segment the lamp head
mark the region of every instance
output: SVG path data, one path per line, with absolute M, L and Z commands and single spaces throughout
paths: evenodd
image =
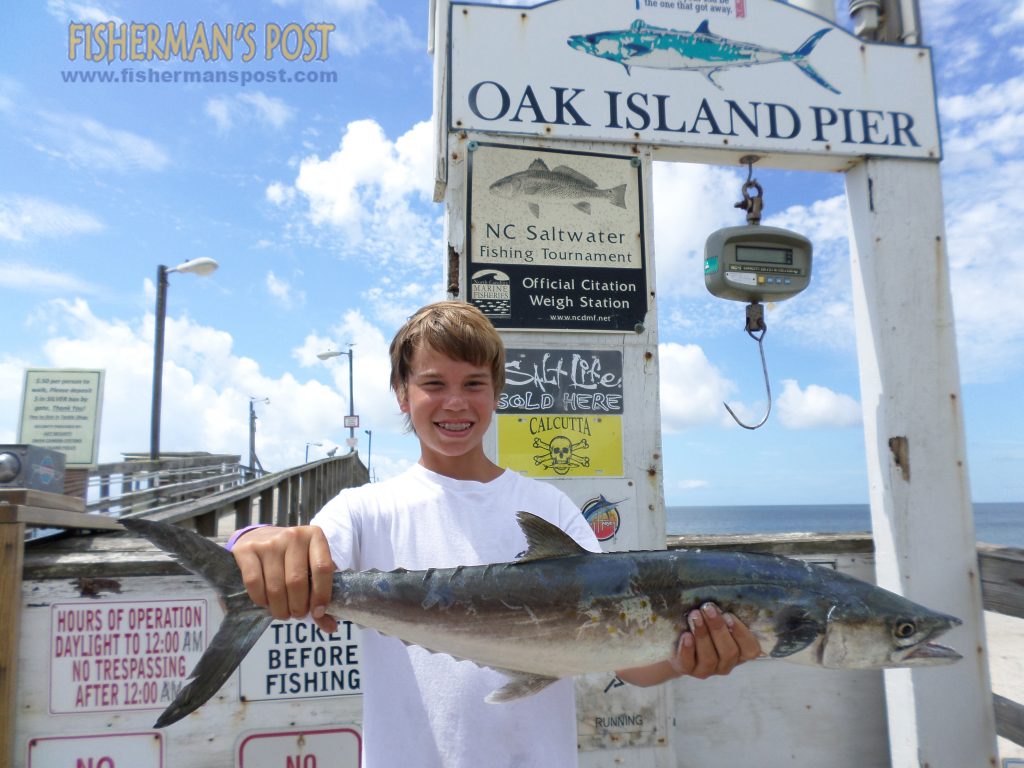
M 206 276 L 217 270 L 219 266 L 217 261 L 208 257 L 198 257 L 184 262 L 173 268 L 167 271 L 187 273 L 193 273 L 202 276 Z

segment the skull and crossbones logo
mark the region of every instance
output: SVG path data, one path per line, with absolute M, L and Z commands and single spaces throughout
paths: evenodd
M 586 438 L 574 444 L 568 437 L 561 435 L 552 438 L 549 443 L 540 438 L 534 438 L 533 447 L 542 449 L 548 452 L 533 457 L 535 465 L 551 470 L 560 475 L 566 475 L 573 467 L 590 467 L 590 457 L 579 455 L 576 450 L 590 448 Z

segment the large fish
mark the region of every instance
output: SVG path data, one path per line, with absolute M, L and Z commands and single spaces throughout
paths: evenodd
M 607 189 L 600 189 L 595 181 L 578 171 L 564 165 L 549 169 L 542 159 L 538 158 L 531 163 L 527 170 L 514 173 L 499 179 L 490 185 L 489 191 L 496 196 L 524 200 L 535 217 L 539 217 L 540 203 L 568 204 L 590 215 L 592 200 L 604 200 L 617 207 L 625 208 L 625 184 Z
M 617 30 L 570 36 L 567 41 L 568 45 L 587 54 L 620 63 L 629 74 L 631 67 L 701 71 L 716 88 L 722 88 L 714 79 L 715 74 L 725 69 L 783 62 L 793 63 L 805 74 L 821 86 L 836 94 L 841 93 L 819 74 L 806 60 L 819 41 L 831 28 L 824 28 L 813 34 L 793 51 L 784 51 L 723 37 L 711 32 L 707 20 L 702 21 L 695 31 L 678 30 L 647 25 L 643 20 L 636 19 L 628 30 Z
M 710 600 L 734 614 L 752 630 L 769 657 L 830 668 L 879 668 L 947 663 L 962 658 L 956 651 L 930 641 L 961 622 L 834 570 L 785 558 L 760 554 L 684 550 L 596 554 L 586 551 L 556 526 L 524 511 L 517 515 L 529 546 L 515 562 L 420 571 L 348 571 L 335 574 L 329 613 L 421 647 L 503 671 L 510 681 L 487 698 L 499 703 L 535 693 L 561 677 L 646 665 L 671 657 L 689 611 Z M 233 556 L 213 542 L 175 525 L 128 519 L 123 525 L 174 555 L 218 590 L 226 605 L 226 615 L 214 639 L 191 673 L 191 679 L 157 721 L 156 728 L 175 722 L 204 704 L 223 684 L 273 619 L 249 600 Z

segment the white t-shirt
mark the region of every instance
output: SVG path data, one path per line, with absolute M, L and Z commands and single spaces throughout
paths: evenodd
M 484 697 L 508 682 L 503 674 L 416 647 L 369 630 L 362 632 L 363 694 L 363 768 L 559 768 L 578 765 L 574 691 L 571 679 L 559 681 L 538 694 L 504 704 L 486 704 Z M 507 471 L 490 483 L 455 480 L 432 472 L 417 464 L 396 478 L 343 491 L 316 515 L 311 523 L 324 529 L 337 568 L 392 570 L 399 567 L 414 570 L 511 561 L 528 546 L 515 518 L 516 511 L 527 510 L 557 525 L 588 550 L 600 552 L 596 538 L 574 502 L 551 485 Z

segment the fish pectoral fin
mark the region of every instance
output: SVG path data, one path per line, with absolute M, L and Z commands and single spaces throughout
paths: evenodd
M 793 608 L 779 613 L 776 619 L 776 644 L 770 653 L 770 657 L 777 658 L 790 656 L 804 649 L 825 632 L 825 626 L 805 610 L 801 608 Z
M 494 691 L 485 698 L 486 703 L 504 703 L 535 694 L 558 680 L 559 678 L 507 670 L 497 670 L 509 677 L 509 682 L 504 686 Z
M 624 46 L 631 56 L 640 56 L 650 54 L 652 50 L 651 46 L 639 43 L 628 43 Z
M 714 75 L 715 75 L 720 71 L 720 67 L 707 70 L 703 70 L 703 73 L 707 79 L 713 86 L 719 90 L 724 90 L 722 86 L 714 79 Z
M 575 203 L 574 207 L 584 213 L 589 214 L 591 213 L 591 206 L 589 202 L 582 201 L 584 202 Z
M 532 203 L 528 203 L 528 207 L 531 212 L 535 218 L 539 218 L 540 212 L 540 208 L 538 204 L 530 202 Z

